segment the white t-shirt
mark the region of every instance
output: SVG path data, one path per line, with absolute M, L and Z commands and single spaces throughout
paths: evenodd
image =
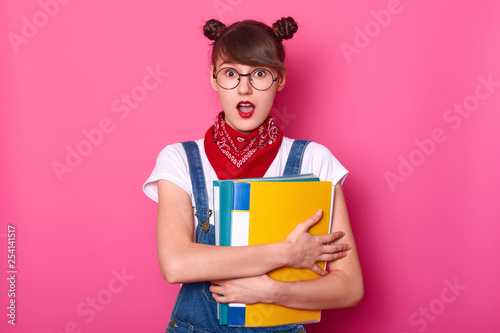
M 171 181 L 182 188 L 190 195 L 194 210 L 195 203 L 192 188 L 187 157 L 184 149 L 181 143 L 176 143 L 167 146 L 161 151 L 157 159 L 156 164 L 150 176 L 143 185 L 143 189 L 146 195 L 154 201 L 158 202 L 157 180 L 164 179 Z M 340 181 L 342 185 L 348 172 L 332 154 L 327 147 L 311 141 L 306 148 L 300 172 L 304 174 L 311 173 L 318 177 L 323 181 L 330 181 L 335 185 Z M 283 137 L 283 139 L 277 155 L 268 169 L 264 177 L 282 176 L 289 153 L 294 139 Z M 213 210 L 213 180 L 218 180 L 217 176 L 206 155 L 204 147 L 204 138 L 195 141 L 199 148 L 202 162 L 207 190 L 209 208 Z M 213 215 L 209 221 L 213 225 Z M 196 227 L 197 220 L 195 216 L 194 221 Z

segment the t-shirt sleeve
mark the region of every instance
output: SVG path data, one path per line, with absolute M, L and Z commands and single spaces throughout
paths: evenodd
M 348 171 L 337 159 L 330 151 L 328 148 L 320 144 L 311 141 L 305 149 L 302 170 L 303 173 L 312 173 L 318 177 L 323 181 L 330 181 L 335 185 L 340 181 L 341 186 L 348 174 Z
M 143 190 L 146 195 L 154 201 L 158 202 L 158 194 L 157 181 L 160 179 L 165 179 L 174 183 L 186 191 L 191 197 L 191 187 L 189 183 L 190 179 L 189 174 L 189 168 L 185 152 L 181 143 L 177 143 L 165 147 L 159 154 L 156 161 L 156 164 L 150 176 L 143 185 Z

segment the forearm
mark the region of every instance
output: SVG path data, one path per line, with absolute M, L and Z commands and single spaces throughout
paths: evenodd
M 253 246 L 233 247 L 217 246 L 194 243 L 186 244 L 182 246 L 169 246 L 158 250 L 161 258 L 166 258 L 160 262 L 160 267 L 163 277 L 170 283 L 184 283 L 214 280 L 229 279 L 255 276 L 263 274 L 279 267 L 287 265 L 287 245 L 283 242 L 270 244 Z
M 327 276 L 312 280 L 291 282 L 273 281 L 272 294 L 268 302 L 292 308 L 316 310 L 314 309 L 342 308 L 354 306 L 358 304 L 362 298 L 364 291 L 363 282 L 361 274 L 357 275 L 349 275 L 344 272 L 340 271 L 333 271 Z

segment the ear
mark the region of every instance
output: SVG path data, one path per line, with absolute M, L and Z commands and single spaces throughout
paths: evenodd
M 281 71 L 279 72 L 279 76 L 277 82 L 278 84 L 277 91 L 281 91 L 284 87 L 285 85 L 287 70 L 285 65 L 285 68 Z
M 214 73 L 214 66 L 212 63 L 210 66 L 210 76 L 211 84 L 213 88 L 217 93 L 219 88 L 219 87 L 217 83 L 215 78 L 213 77 Z

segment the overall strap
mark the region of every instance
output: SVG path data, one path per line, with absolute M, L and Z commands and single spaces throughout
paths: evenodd
M 206 233 L 209 229 L 209 219 L 212 212 L 209 208 L 207 191 L 201 158 L 198 146 L 194 141 L 189 141 L 185 142 L 181 142 L 186 152 L 189 167 L 193 193 L 196 207 L 196 212 L 195 214 L 199 221 L 199 224 Z
M 307 146 L 311 142 L 305 140 L 294 140 L 286 163 L 283 175 L 285 176 L 296 175 L 300 174 L 301 167 L 304 153 Z

